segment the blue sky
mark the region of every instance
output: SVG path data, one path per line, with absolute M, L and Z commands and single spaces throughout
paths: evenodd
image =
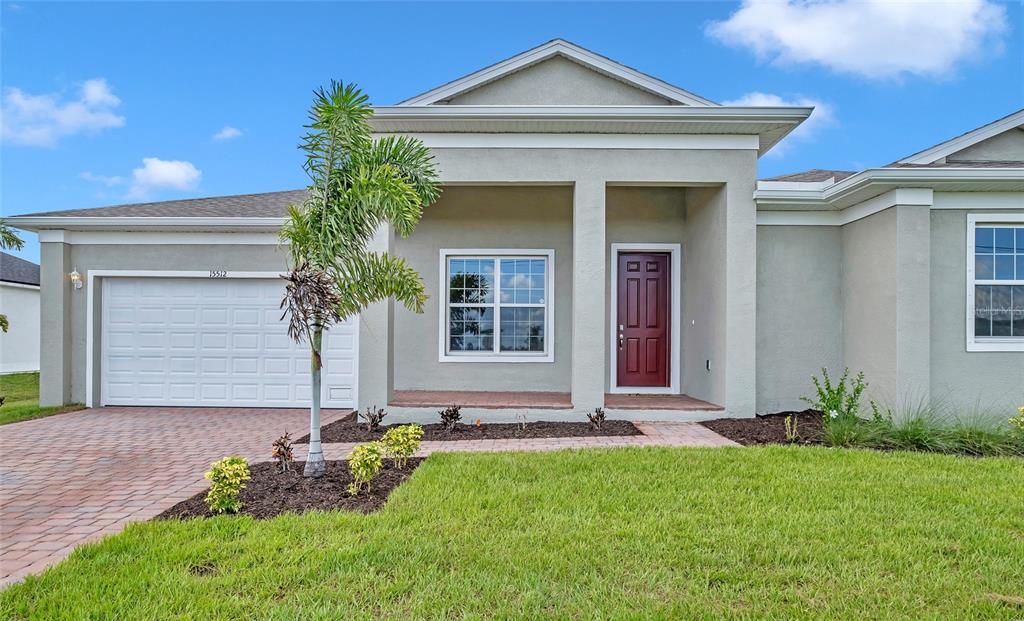
M 760 161 L 760 177 L 812 168 L 857 169 L 886 163 L 1024 107 L 1023 5 L 970 0 L 956 5 L 837 0 L 829 5 L 750 2 L 744 3 L 376 3 L 372 4 L 242 3 L 2 3 L 0 21 L 4 123 L 0 199 L 3 215 L 163 199 L 292 189 L 305 185 L 297 143 L 313 89 L 333 78 L 358 82 L 377 104 L 390 104 L 559 36 L 715 101 L 813 102 L 820 106 L 812 124 Z M 20 255 L 37 261 L 39 251 L 32 235 L 26 235 L 30 243 Z

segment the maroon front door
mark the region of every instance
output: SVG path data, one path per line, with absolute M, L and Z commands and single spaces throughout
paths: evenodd
M 669 385 L 669 338 L 670 296 L 669 255 L 649 253 L 639 254 L 630 253 L 618 255 L 617 312 L 617 382 L 619 387 L 664 387 Z

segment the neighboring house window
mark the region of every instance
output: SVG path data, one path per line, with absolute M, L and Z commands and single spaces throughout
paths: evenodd
M 994 216 L 989 217 L 972 214 L 969 218 L 968 237 L 968 351 L 1024 351 L 1024 215 Z
M 477 362 L 493 361 L 508 362 L 547 362 L 553 360 L 552 301 L 553 278 L 552 274 L 553 250 L 528 251 L 442 250 L 442 295 L 445 302 L 442 310 L 440 359 L 444 361 Z

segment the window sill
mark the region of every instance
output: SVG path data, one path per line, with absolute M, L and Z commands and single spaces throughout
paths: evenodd
M 439 362 L 444 363 L 554 363 L 554 356 L 553 354 L 531 355 L 453 355 L 447 354 L 439 356 Z
M 1024 339 L 1018 340 L 985 341 L 968 341 L 966 351 L 969 352 L 1024 352 Z

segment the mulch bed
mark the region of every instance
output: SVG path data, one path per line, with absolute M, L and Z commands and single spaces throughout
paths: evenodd
M 797 422 L 797 429 L 800 439 L 794 444 L 822 444 L 823 416 L 818 410 L 809 409 L 798 412 L 782 412 L 755 416 L 754 418 L 728 418 L 705 421 L 700 424 L 731 440 L 745 446 L 771 444 L 791 444 L 786 440 L 784 419 L 791 414 Z
M 518 423 L 483 423 L 479 426 L 472 424 L 458 424 L 454 430 L 450 432 L 444 429 L 440 423 L 434 423 L 422 425 L 424 431 L 423 440 L 436 441 L 577 437 L 612 436 L 624 436 L 641 435 L 640 431 L 629 421 L 615 420 L 606 420 L 599 431 L 588 422 L 556 422 L 542 421 L 528 422 L 524 430 Z M 377 431 L 367 431 L 365 423 L 357 424 L 354 413 L 321 427 L 321 442 L 328 443 L 359 442 L 378 440 L 387 429 L 400 425 L 381 425 Z M 297 443 L 309 443 L 308 434 L 295 441 Z
M 347 461 L 328 461 L 325 475 L 318 479 L 308 479 L 302 476 L 304 462 L 293 462 L 291 472 L 279 473 L 277 462 L 250 464 L 251 477 L 239 496 L 242 503 L 241 513 L 260 519 L 271 518 L 284 513 L 303 513 L 309 511 L 349 510 L 367 513 L 377 510 L 383 505 L 392 491 L 407 479 L 424 458 L 411 458 L 403 470 L 396 469 L 391 459 L 385 460 L 384 467 L 373 480 L 369 492 L 365 491 L 354 497 L 349 495 L 347 488 L 352 481 Z M 206 495 L 205 490 L 157 515 L 155 519 L 184 519 L 213 517 L 204 500 Z

